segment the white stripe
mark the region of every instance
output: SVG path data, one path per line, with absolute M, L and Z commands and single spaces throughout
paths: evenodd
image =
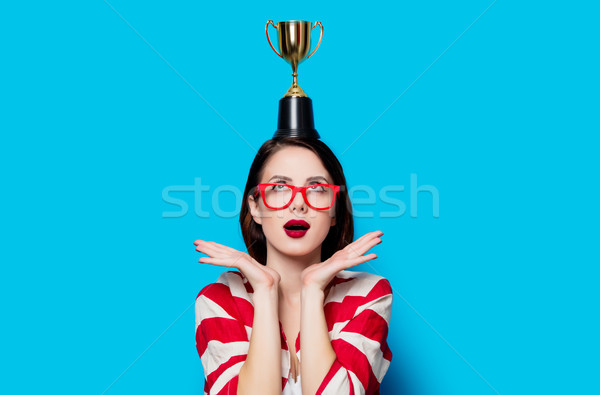
M 378 381 L 381 382 L 390 365 L 390 361 L 384 358 L 383 353 L 380 348 L 380 343 L 364 336 L 362 334 L 349 332 L 342 332 L 341 339 L 351 344 L 363 353 L 367 358 L 374 374 Z
M 203 295 L 201 295 L 196 299 L 195 306 L 195 332 L 203 319 L 217 317 L 233 319 L 220 305 Z
M 340 338 L 340 333 L 346 325 L 350 320 L 345 321 L 337 322 L 333 325 L 333 326 L 331 330 L 328 332 L 330 340 L 334 340 Z
M 355 313 L 353 318 L 367 309 L 369 309 L 373 311 L 383 318 L 388 326 L 389 327 L 391 316 L 392 294 L 388 294 L 369 302 L 364 304 L 358 307 Z M 329 332 L 329 336 L 330 340 L 332 340 L 340 338 L 340 333 L 343 329 L 351 320 L 347 320 L 334 323 L 333 327 Z
M 362 305 L 357 308 L 355 315 L 356 316 L 365 310 L 368 309 L 372 310 L 380 315 L 386 322 L 389 327 L 391 315 L 391 309 L 393 297 L 391 293 L 390 293 L 373 300 Z
M 289 375 L 291 364 L 290 357 L 291 359 L 291 353 L 287 350 L 281 349 L 281 359 L 282 363 L 281 370 L 281 374 L 283 378 L 287 378 Z
M 251 298 L 251 296 L 245 288 L 244 283 L 245 283 L 239 275 L 234 273 L 230 271 L 226 271 L 221 274 L 217 280 L 217 282 L 224 284 L 228 286 L 231 292 L 232 296 L 241 298 L 247 301 L 253 305 Z
M 350 388 L 348 379 L 347 370 L 343 368 L 340 368 L 325 387 L 322 393 L 324 395 L 334 395 L 347 394 L 350 392 Z
M 365 389 L 355 373 L 349 370 L 347 370 L 353 384 L 354 392 L 354 394 L 364 394 L 366 393 L 366 389 Z M 343 369 L 341 370 L 345 370 L 347 369 Z
M 249 348 L 249 342 L 247 341 L 223 343 L 216 340 L 210 340 L 207 344 L 206 350 L 201 357 L 201 361 L 205 372 L 207 376 L 217 369 L 231 358 L 238 355 L 247 355 Z
M 338 284 L 331 288 L 332 292 L 329 293 L 327 299 L 327 303 L 332 302 L 342 302 L 346 296 L 366 296 L 383 277 L 381 276 L 365 272 L 355 272 L 345 270 L 338 272 L 337 277 L 344 279 L 353 278 L 356 279 Z
M 241 361 L 224 371 L 214 383 L 210 390 L 210 394 L 216 394 L 223 389 L 223 388 L 227 383 L 229 381 L 240 373 L 241 368 L 245 361 Z

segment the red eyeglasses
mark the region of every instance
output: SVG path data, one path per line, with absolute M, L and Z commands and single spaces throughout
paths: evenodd
M 310 207 L 316 210 L 324 210 L 332 207 L 336 196 L 339 192 L 339 186 L 330 184 L 315 184 L 304 186 L 297 186 L 279 183 L 262 183 L 257 185 L 254 197 L 260 192 L 264 205 L 271 209 L 283 209 L 289 206 L 295 197 L 297 192 L 301 192 L 305 202 Z

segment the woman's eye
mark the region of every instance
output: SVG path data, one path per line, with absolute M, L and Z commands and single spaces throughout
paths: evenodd
M 273 190 L 278 191 L 282 191 L 288 188 L 286 187 L 288 186 L 283 185 L 272 185 L 270 189 Z M 276 182 L 278 182 L 277 180 Z

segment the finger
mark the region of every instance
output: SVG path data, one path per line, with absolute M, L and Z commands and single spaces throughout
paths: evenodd
M 358 265 L 377 258 L 377 256 L 374 252 L 370 254 L 362 256 L 352 259 L 347 260 L 345 263 L 344 267 L 347 269 Z
M 359 251 L 359 254 L 362 255 L 375 245 L 381 242 L 381 239 L 378 237 L 371 237 L 373 238 L 368 238 L 352 246 L 354 250 Z
M 200 241 L 197 245 L 196 250 L 201 251 L 216 251 L 216 248 L 212 245 L 205 241 Z
M 198 245 L 202 245 L 209 246 L 213 248 L 219 248 L 224 247 L 223 245 L 212 241 L 204 240 L 199 239 L 199 240 L 194 241 L 194 244 Z
M 372 248 L 377 245 L 381 243 L 382 243 L 382 239 L 378 237 L 376 237 L 363 246 L 364 249 L 365 247 L 365 252 L 364 250 L 363 255 Z
M 210 245 L 215 248 L 229 249 L 230 247 L 227 246 L 213 241 L 207 241 L 206 243 Z
M 379 237 L 384 233 L 380 231 L 374 231 L 366 234 L 361 237 L 348 245 L 347 247 L 350 246 L 355 249 L 359 248 L 374 238 Z
M 351 255 L 357 256 L 361 256 L 363 255 L 372 248 L 376 245 L 382 242 L 382 241 L 379 237 L 375 237 L 375 238 L 368 240 L 365 241 L 358 245 L 349 245 L 349 250 L 351 253 Z
M 365 235 L 365 237 L 360 240 L 361 241 L 357 240 L 357 244 L 361 245 L 361 246 L 365 244 L 365 243 L 369 243 L 371 240 L 375 239 L 379 239 L 383 234 L 383 232 L 379 231 L 374 231 Z
M 349 249 L 356 248 L 356 246 L 363 242 L 369 235 L 369 233 L 367 233 L 356 240 L 350 243 L 343 248 L 345 249 Z
M 227 259 L 213 258 L 207 257 L 203 257 L 199 259 L 200 264 L 201 263 L 205 263 L 218 266 L 232 267 L 236 267 L 237 268 L 231 260 Z
M 375 230 L 377 231 L 372 231 L 365 234 L 355 241 L 356 242 L 361 241 L 361 242 L 374 237 L 379 237 L 384 234 L 383 233 L 383 232 L 379 230 Z
M 196 248 L 196 250 L 212 257 L 220 258 L 224 258 L 230 255 L 222 251 L 222 249 L 216 248 L 208 244 L 204 243 L 200 243 Z
M 236 255 L 241 253 L 240 251 L 225 245 L 210 241 L 206 243 L 213 248 L 216 250 L 214 251 L 219 251 L 225 254 L 232 255 Z
M 372 232 L 368 232 L 370 233 L 367 233 L 360 237 L 352 243 L 359 243 L 363 241 L 365 239 L 370 236 Z
M 232 252 L 239 253 L 242 252 L 238 250 L 230 247 L 226 245 L 221 245 L 222 248 L 227 251 Z

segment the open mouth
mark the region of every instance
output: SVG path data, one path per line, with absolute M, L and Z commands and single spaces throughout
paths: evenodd
M 306 221 L 302 220 L 296 220 L 294 219 L 287 222 L 284 226 L 285 231 L 288 236 L 296 238 L 297 237 L 301 237 L 306 233 L 310 226 Z
M 306 221 L 302 220 L 293 220 L 295 219 L 288 221 L 283 227 L 289 230 L 307 230 L 311 227 L 310 226 Z
M 304 226 L 300 225 L 295 225 L 291 226 L 286 226 L 285 228 L 289 230 L 307 230 L 308 228 Z

